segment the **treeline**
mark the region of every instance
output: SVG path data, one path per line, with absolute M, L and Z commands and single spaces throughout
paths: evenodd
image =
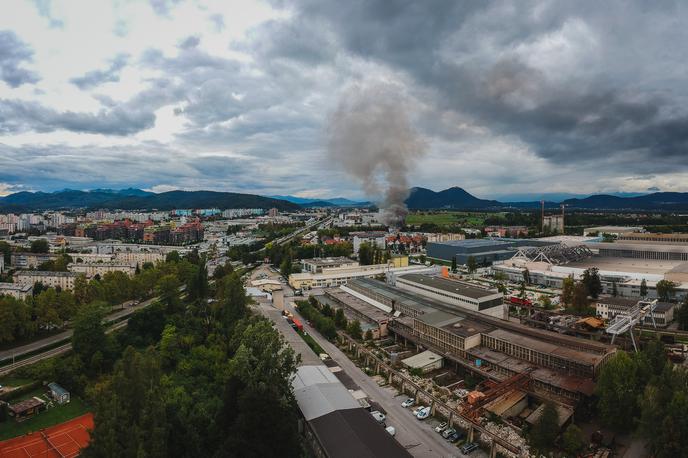
M 347 320 L 342 308 L 333 309 L 329 304 L 325 304 L 321 305 L 312 295 L 307 301 L 296 301 L 299 312 L 305 319 L 309 320 L 320 333 L 329 340 L 333 340 L 337 334 L 337 329 L 344 330 L 352 337 L 359 340 L 363 338 L 363 334 L 359 320 Z M 365 339 L 372 339 L 372 332 L 368 331 Z
M 625 352 L 619 352 L 603 367 L 597 384 L 596 393 L 598 397 L 597 410 L 602 424 L 619 433 L 636 433 L 646 441 L 649 455 L 659 458 L 668 458 L 685 456 L 688 449 L 688 420 L 685 415 L 688 410 L 688 368 L 668 362 L 661 343 L 653 340 L 639 353 L 629 354 Z
M 83 395 L 95 408 L 95 426 L 89 447 L 82 452 L 84 457 L 166 457 L 231 456 L 252 457 L 303 456 L 298 430 L 298 410 L 290 384 L 298 359 L 268 321 L 249 312 L 249 302 L 238 274 L 226 266 L 213 285 L 209 282 L 202 259 L 185 279 L 186 293 L 179 292 L 180 277 L 170 283 L 159 301 L 132 316 L 127 327 L 117 334 L 105 335 L 101 321 L 103 308 L 94 303 L 79 312 L 75 321 L 73 354 L 26 369 L 24 375 L 43 380 L 56 380 L 75 393 Z
M 178 287 L 196 274 L 198 268 L 198 254 L 193 252 L 186 258 L 182 259 L 176 251 L 168 254 L 167 261 L 156 264 L 146 263 L 138 273 L 131 277 L 122 272 L 108 272 L 101 278 L 97 277 L 89 281 L 83 276 L 78 276 L 75 280 L 74 290 L 64 291 L 58 288 L 47 288 L 41 283 L 35 283 L 32 295 L 25 300 L 20 300 L 4 295 L 0 295 L 0 344 L 33 337 L 48 331 L 64 328 L 83 306 L 96 302 L 109 306 L 117 305 L 129 300 L 142 300 L 164 291 L 170 287 Z

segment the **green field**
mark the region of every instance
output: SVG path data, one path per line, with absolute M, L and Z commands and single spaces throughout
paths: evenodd
M 7 387 L 17 387 L 28 384 L 33 382 L 33 380 L 16 376 L 13 374 L 0 378 L 0 385 Z
M 87 413 L 91 409 L 80 399 L 74 396 L 69 403 L 62 405 L 55 404 L 55 407 L 46 410 L 31 418 L 21 422 L 17 422 L 12 418 L 7 418 L 4 422 L 0 422 L 0 441 L 19 436 L 61 423 Z M 44 398 L 45 389 L 41 388 L 20 397 L 21 400 L 36 396 Z M 12 402 L 18 402 L 17 399 Z
M 447 211 L 445 212 L 414 212 L 409 214 L 406 218 L 406 225 L 420 225 L 426 223 L 435 224 L 439 226 L 448 226 L 457 225 L 467 227 L 482 227 L 487 216 L 495 216 L 499 214 L 493 214 L 474 212 L 457 212 Z

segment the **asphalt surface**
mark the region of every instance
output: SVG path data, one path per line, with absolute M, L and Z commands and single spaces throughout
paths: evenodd
M 7 350 L 0 351 L 0 361 L 7 360 L 40 350 L 47 347 L 68 339 L 73 335 L 73 330 L 69 329 L 49 337 Z M 120 319 L 150 305 L 157 297 L 143 302 L 135 306 L 126 307 L 110 314 L 105 318 L 104 322 L 107 323 Z M 128 300 L 125 304 L 131 303 Z
M 353 389 L 350 380 L 368 395 L 373 405 L 379 405 L 387 415 L 386 424 L 396 429 L 396 439 L 415 457 L 458 457 L 463 456 L 457 447 L 444 440 L 440 434 L 435 432 L 433 427 L 440 422 L 433 420 L 420 421 L 413 416 L 410 409 L 403 408 L 401 404 L 408 396 L 399 396 L 393 388 L 381 387 L 371 378 L 363 372 L 342 352 L 303 320 L 304 328 L 339 366 L 346 375 L 342 377 L 341 373 L 335 373 L 349 389 Z M 477 457 L 483 455 L 476 451 L 470 456 Z M 293 314 L 298 315 L 289 303 L 289 307 Z

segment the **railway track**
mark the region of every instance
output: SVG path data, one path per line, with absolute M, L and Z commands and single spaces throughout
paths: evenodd
M 26 358 L 4 367 L 0 368 L 0 376 L 4 376 L 19 368 L 31 365 L 43 360 L 57 356 L 71 351 L 72 347 L 71 342 L 67 343 Z M 128 319 L 126 319 L 113 325 L 106 330 L 106 334 L 109 334 L 124 327 L 128 324 Z

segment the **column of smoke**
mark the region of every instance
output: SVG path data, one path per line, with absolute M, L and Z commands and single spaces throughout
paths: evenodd
M 408 211 L 405 201 L 409 194 L 408 172 L 418 158 L 424 154 L 426 146 L 411 125 L 408 115 L 409 102 L 403 97 L 397 87 L 383 83 L 356 85 L 345 91 L 336 110 L 331 117 L 329 127 L 329 143 L 328 148 L 331 159 L 342 166 L 345 171 L 360 181 L 366 194 L 372 198 L 382 198 L 379 203 L 384 223 L 397 228 L 402 226 Z

